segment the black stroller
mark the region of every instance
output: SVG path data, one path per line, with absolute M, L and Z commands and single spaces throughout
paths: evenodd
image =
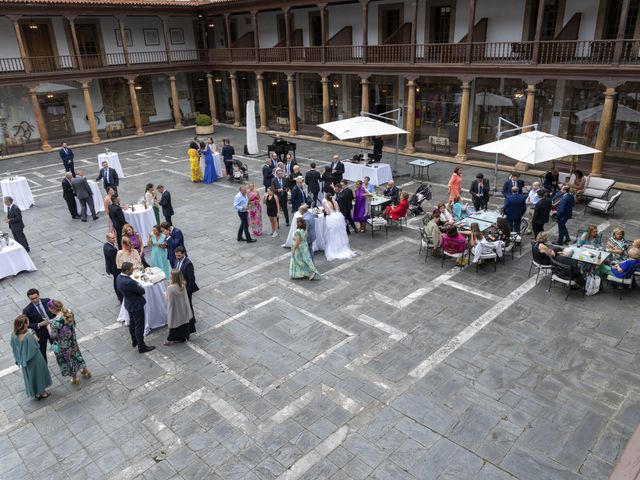
M 232 169 L 232 175 L 228 180 L 235 183 L 241 183 L 244 181 L 248 181 L 249 177 L 248 172 L 248 167 L 239 160 L 234 158 L 232 161 L 233 164 Z
M 431 200 L 432 198 L 431 186 L 424 184 L 420 184 L 416 191 L 410 199 L 409 211 L 414 217 L 425 212 L 421 206 L 421 204 L 426 200 Z

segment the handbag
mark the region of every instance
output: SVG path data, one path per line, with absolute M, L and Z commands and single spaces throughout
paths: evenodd
M 589 274 L 586 279 L 585 286 L 585 295 L 590 296 L 597 294 L 599 292 L 601 283 L 601 278 L 594 274 Z

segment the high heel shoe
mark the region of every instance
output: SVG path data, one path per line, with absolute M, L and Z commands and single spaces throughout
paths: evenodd
M 77 378 L 72 378 L 70 382 L 72 382 L 70 383 L 74 385 L 78 385 L 80 384 L 80 380 Z
M 92 373 L 86 368 L 82 370 L 81 369 L 81 374 L 86 378 L 90 378 L 92 377 Z

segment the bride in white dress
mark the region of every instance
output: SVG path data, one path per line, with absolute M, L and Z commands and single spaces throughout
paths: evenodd
M 326 193 L 325 198 L 322 202 L 322 206 L 327 215 L 325 218 L 324 227 L 325 256 L 328 261 L 339 259 L 349 259 L 355 256 L 355 253 L 350 249 L 348 237 L 346 231 L 346 222 L 342 213 L 340 212 L 337 204 L 333 199 L 331 193 Z

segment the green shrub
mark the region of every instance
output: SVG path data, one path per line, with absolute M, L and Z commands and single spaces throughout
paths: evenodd
M 205 114 L 200 114 L 196 116 L 195 123 L 198 126 L 208 126 L 212 125 L 212 121 L 211 117 Z

